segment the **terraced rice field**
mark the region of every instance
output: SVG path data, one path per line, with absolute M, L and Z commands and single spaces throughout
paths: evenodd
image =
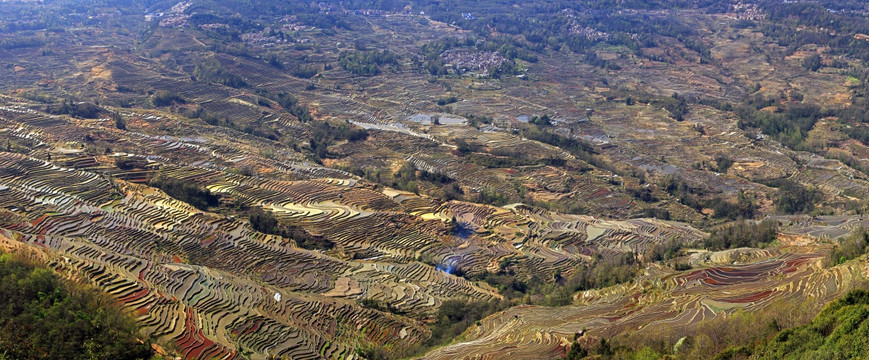
M 282 151 L 265 141 L 228 130 L 162 134 L 158 132 L 122 132 L 97 122 L 71 119 L 8 103 L 0 109 L 0 121 L 6 129 L 0 136 L 28 145 L 26 154 L 0 152 L 0 229 L 4 243 L 32 246 L 44 250 L 52 266 L 69 276 L 86 280 L 110 292 L 135 313 L 147 333 L 176 346 L 185 358 L 222 358 L 284 356 L 291 358 L 353 358 L 358 346 L 412 347 L 430 336 L 421 319 L 429 318 L 448 298 L 488 301 L 501 297 L 493 287 L 451 275 L 456 268 L 467 274 L 496 271 L 505 259 L 516 265 L 516 273 L 551 278 L 557 273 L 566 277 L 597 256 L 644 252 L 663 242 L 693 243 L 708 235 L 685 224 L 654 219 L 610 220 L 581 215 L 567 215 L 519 204 L 500 207 L 457 201 L 444 201 L 371 184 L 347 172 L 310 163 L 297 152 Z M 758 311 L 781 299 L 815 299 L 822 305 L 864 277 L 865 269 L 854 266 L 820 267 L 824 252 L 810 246 L 800 251 L 763 250 L 691 255 L 696 271 L 681 273 L 655 267 L 631 284 L 576 294 L 575 305 L 562 308 L 518 307 L 489 317 L 466 332 L 464 341 L 435 350 L 426 357 L 442 359 L 460 357 L 498 358 L 508 353 L 520 358 L 537 358 L 541 354 L 559 356 L 576 332 L 586 328 L 590 338 L 663 331 L 689 334 L 698 323 L 740 310 Z M 156 175 L 199 186 L 240 208 L 261 208 L 283 221 L 336 244 L 328 251 L 304 250 L 292 239 L 255 232 L 243 216 L 204 212 L 146 185 Z M 863 224 L 862 217 L 780 218 L 784 236 L 834 239 Z M 491 173 L 479 173 L 452 158 L 416 154 L 405 159 L 421 169 L 477 181 L 482 186 L 497 188 L 505 183 Z M 589 181 L 573 187 L 590 201 L 627 210 L 622 199 Z M 113 153 L 97 157 L 71 145 L 86 135 L 113 143 Z M 559 187 L 557 175 L 543 169 L 524 169 L 546 187 Z M 123 115 L 149 126 L 168 123 L 163 114 L 131 113 Z M 361 306 L 360 300 L 373 300 L 411 316 L 401 316 Z M 119 159 L 141 159 L 145 166 L 125 171 L 114 166 Z M 510 138 L 493 135 L 491 146 L 520 146 Z M 234 170 L 245 164 L 265 176 L 245 176 Z M 231 145 L 219 139 L 227 135 L 235 140 Z M 277 152 L 277 156 L 263 156 L 263 149 Z
M 573 342 L 575 334 L 584 334 L 582 339 L 610 339 L 619 335 L 675 334 L 675 338 L 695 334 L 698 326 L 705 321 L 728 316 L 738 309 L 749 312 L 762 310 L 785 301 L 811 302 L 815 311 L 828 302 L 846 292 L 865 279 L 869 273 L 869 267 L 860 263 L 825 268 L 822 263 L 826 254 L 822 252 L 789 252 L 773 251 L 768 259 L 740 265 L 719 265 L 680 273 L 650 271 L 632 283 L 603 289 L 577 293 L 572 306 L 554 308 L 530 306 L 512 308 L 492 316 L 466 331 L 464 340 L 431 352 L 424 358 L 433 359 L 474 358 L 479 359 L 513 358 L 532 359 L 562 356 L 566 346 Z
M 520 205 L 497 207 L 457 201 L 441 202 L 420 195 L 374 186 L 342 171 L 307 164 L 291 153 L 276 159 L 259 155 L 260 140 L 239 136 L 231 147 L 207 137 L 173 136 L 127 132 L 14 106 L 0 108 L 0 122 L 10 130 L 0 135 L 31 144 L 26 154 L 0 152 L 0 229 L 4 243 L 31 246 L 43 250 L 52 266 L 68 276 L 80 278 L 111 293 L 134 312 L 146 332 L 167 343 L 174 343 L 185 358 L 222 358 L 283 356 L 293 358 L 352 358 L 358 345 L 370 343 L 388 347 L 408 347 L 426 340 L 429 332 L 420 320 L 363 307 L 358 300 L 371 299 L 421 318 L 432 315 L 446 299 L 460 298 L 487 301 L 501 297 L 492 287 L 451 275 L 444 269 L 461 269 L 467 273 L 493 270 L 504 259 L 516 260 L 521 272 L 552 275 L 557 272 L 567 275 L 599 253 L 642 251 L 665 240 L 694 241 L 706 235 L 680 223 L 641 219 L 616 221 L 576 215 L 564 215 Z M 274 214 L 279 219 L 336 243 L 335 249 L 326 252 L 303 250 L 291 239 L 255 232 L 244 218 L 204 212 L 144 184 L 155 175 L 196 184 L 243 207 L 257 207 Z M 115 153 L 96 157 L 66 146 L 85 134 L 114 141 Z M 276 172 L 280 176 L 250 177 L 227 170 L 239 163 L 249 163 Z M 116 159 L 142 159 L 147 165 L 144 169 L 120 170 L 113 165 Z M 144 121 L 161 122 L 159 115 L 130 114 Z M 461 234 L 452 233 L 453 220 L 467 230 Z
M 3 153 L 2 225 L 5 238 L 43 248 L 56 255 L 52 264 L 61 271 L 87 280 L 111 293 L 133 310 L 150 334 L 173 340 L 187 358 L 219 357 L 230 358 L 246 352 L 256 356 L 277 355 L 295 358 L 317 357 L 317 353 L 336 358 L 353 352 L 345 346 L 358 338 L 377 343 L 415 343 L 426 336 L 425 327 L 406 319 L 360 307 L 353 301 L 342 300 L 340 294 L 324 294 L 337 287 L 331 280 L 336 278 L 345 285 L 353 280 L 338 275 L 379 277 L 382 284 L 389 284 L 395 269 L 372 269 L 360 264 L 344 263 L 316 253 L 275 244 L 275 239 L 247 230 L 242 223 L 199 212 L 180 202 L 159 193 L 137 192 L 120 195 L 105 178 L 89 173 L 54 167 L 46 163 Z M 434 302 L 432 295 L 418 295 L 413 291 L 404 291 L 405 302 Z M 463 283 L 445 278 L 444 288 L 461 287 Z M 12 177 L 23 169 L 29 169 L 27 180 Z M 210 266 L 186 264 L 193 257 Z M 439 273 L 431 273 L 429 281 L 438 282 Z M 219 344 L 238 344 L 233 349 Z

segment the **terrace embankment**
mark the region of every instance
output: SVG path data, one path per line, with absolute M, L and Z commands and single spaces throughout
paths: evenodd
M 512 358 L 525 359 L 562 356 L 565 348 L 580 333 L 580 343 L 595 344 L 598 339 L 609 339 L 621 336 L 646 336 L 675 341 L 682 337 L 698 333 L 700 327 L 714 319 L 726 318 L 737 312 L 762 312 L 778 306 L 800 304 L 807 313 L 819 311 L 822 306 L 853 288 L 865 279 L 869 270 L 864 259 L 832 267 L 824 267 L 827 251 L 786 252 L 773 250 L 757 262 L 733 265 L 718 265 L 682 272 L 670 272 L 663 275 L 642 276 L 632 283 L 576 293 L 573 306 L 560 307 L 520 306 L 490 316 L 465 332 L 464 340 L 433 351 L 426 355 L 426 359 L 447 359 L 463 357 L 494 358 L 508 355 Z

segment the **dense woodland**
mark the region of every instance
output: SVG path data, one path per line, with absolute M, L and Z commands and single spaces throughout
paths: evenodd
M 62 278 L 52 270 L 15 255 L 0 252 L 0 359 L 150 359 L 153 354 L 149 343 L 141 341 L 136 323 L 125 311 L 110 298 L 90 286 L 71 282 Z

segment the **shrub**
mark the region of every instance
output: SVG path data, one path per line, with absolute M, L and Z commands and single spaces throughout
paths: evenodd
M 154 107 L 168 106 L 174 103 L 185 103 L 185 100 L 175 93 L 171 92 L 167 90 L 159 90 L 152 96 L 151 101 Z
M 197 64 L 194 70 L 193 77 L 198 81 L 218 83 L 235 88 L 239 88 L 247 86 L 247 83 L 239 76 L 230 72 L 223 68 L 219 61 L 215 59 L 210 59 Z
M 444 301 L 437 313 L 435 322 L 430 326 L 431 330 L 431 337 L 425 343 L 425 345 L 432 346 L 443 344 L 448 342 L 460 334 L 471 325 L 491 314 L 504 309 L 507 303 L 497 302 L 472 302 L 456 299 Z
M 147 161 L 143 158 L 131 158 L 126 157 L 122 158 L 118 158 L 114 161 L 117 167 L 122 170 L 129 170 L 137 168 L 143 168 L 147 165 Z
M 280 223 L 271 212 L 268 212 L 258 208 L 254 208 L 249 215 L 249 220 L 253 229 L 260 232 L 284 237 L 292 239 L 301 247 L 307 249 L 312 249 L 327 250 L 335 247 L 333 242 L 321 236 L 316 236 L 310 234 L 300 227 Z
M 87 286 L 66 282 L 53 271 L 0 251 L 0 358 L 19 359 L 149 359 L 153 355 L 149 343 L 140 341 L 135 321 L 124 313 L 123 309 L 106 296 Z
M 840 264 L 852 259 L 856 258 L 866 253 L 869 248 L 869 231 L 865 228 L 860 228 L 853 231 L 850 236 L 837 245 L 835 249 L 831 252 L 829 256 L 832 264 Z
M 398 64 L 398 57 L 394 54 L 386 50 L 377 51 L 376 49 L 371 51 L 351 52 L 342 52 L 339 57 L 339 63 L 341 67 L 355 75 L 368 76 L 378 75 L 381 71 L 379 65 Z
M 818 54 L 812 54 L 804 58 L 802 62 L 802 66 L 806 69 L 810 71 L 816 71 L 820 69 L 822 65 L 821 56 Z
M 200 187 L 193 183 L 157 176 L 149 181 L 148 185 L 162 190 L 169 196 L 187 203 L 201 210 L 206 210 L 210 207 L 217 206 L 219 202 L 219 196 L 213 194 L 208 190 Z
M 779 182 L 778 196 L 774 200 L 777 210 L 787 214 L 804 213 L 809 212 L 814 209 L 814 202 L 820 198 L 821 194 L 819 191 L 813 188 L 808 188 L 800 184 L 790 180 L 783 180 Z
M 869 350 L 869 293 L 865 290 L 853 290 L 843 297 L 833 302 L 818 314 L 811 323 L 782 331 L 767 343 L 760 346 L 754 351 L 754 359 L 811 359 L 828 358 L 835 353 L 834 358 L 851 359 L 863 358 Z
M 759 223 L 751 221 L 742 221 L 729 224 L 712 232 L 709 238 L 706 239 L 704 243 L 705 247 L 712 250 L 721 250 L 740 247 L 758 247 L 771 242 L 775 239 L 778 227 L 777 222 L 770 220 L 766 220 Z

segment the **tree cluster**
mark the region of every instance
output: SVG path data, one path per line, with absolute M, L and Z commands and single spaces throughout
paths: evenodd
M 151 359 L 152 351 L 148 341 L 140 341 L 136 324 L 114 301 L 96 290 L 81 284 L 66 282 L 53 271 L 9 254 L 0 253 L 0 358 L 5 359 Z
M 176 103 L 183 104 L 186 102 L 181 96 L 176 93 L 172 92 L 168 90 L 158 90 L 152 95 L 151 100 L 152 105 L 156 107 L 168 106 Z
M 722 250 L 743 247 L 752 247 L 756 248 L 769 243 L 775 240 L 778 229 L 777 222 L 770 220 L 759 222 L 745 220 L 728 224 L 714 231 L 704 242 L 705 247 L 712 250 Z
M 191 205 L 201 210 L 206 210 L 219 204 L 219 196 L 211 193 L 208 189 L 202 188 L 194 183 L 161 176 L 156 176 L 149 181 L 148 185 L 162 190 L 168 195 Z
M 225 69 L 218 60 L 213 58 L 201 62 L 196 65 L 193 74 L 193 78 L 198 81 L 217 83 L 235 88 L 247 87 L 247 84 L 243 78 Z
M 301 227 L 282 223 L 270 212 L 258 208 L 254 208 L 250 211 L 249 220 L 252 228 L 257 231 L 268 234 L 276 235 L 291 239 L 295 241 L 299 247 L 311 250 L 328 250 L 334 248 L 334 242 L 323 237 L 310 234 Z
M 398 56 L 387 50 L 369 50 L 371 51 L 343 52 L 339 55 L 339 66 L 355 75 L 364 76 L 371 76 L 380 74 L 381 71 L 380 66 L 387 65 L 398 65 Z
M 346 140 L 350 142 L 354 142 L 363 141 L 367 139 L 369 135 L 367 129 L 357 128 L 345 122 L 335 127 L 326 121 L 315 122 L 312 131 L 312 136 L 309 142 L 309 146 L 319 159 L 325 159 L 330 157 L 328 147 L 338 141 Z
M 847 261 L 861 256 L 869 251 L 869 229 L 864 228 L 860 228 L 854 230 L 850 235 L 839 243 L 837 245 L 830 254 L 829 257 L 832 264 L 841 264 Z

